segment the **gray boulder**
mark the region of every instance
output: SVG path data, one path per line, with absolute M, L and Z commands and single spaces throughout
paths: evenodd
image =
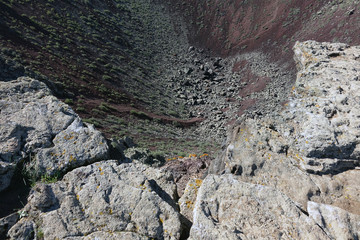
M 359 226 L 360 219 L 360 215 L 352 214 L 340 208 L 329 205 L 321 204 L 314 202 L 308 202 L 308 211 L 311 218 L 313 218 L 315 222 L 325 230 L 328 235 L 333 237 L 333 239 L 359 239 L 360 235 L 360 224 Z
M 318 225 L 313 220 L 300 210 L 296 203 L 276 189 L 259 185 L 246 183 L 239 181 L 237 176 L 227 174 L 222 176 L 208 175 L 203 182 L 199 190 L 196 201 L 193 214 L 193 224 L 190 234 L 190 239 L 277 239 L 281 238 L 290 239 L 330 239 Z
M 46 239 L 89 239 L 76 237 L 81 236 L 107 237 L 111 233 L 115 233 L 112 238 L 121 237 L 132 239 L 143 239 L 144 237 L 160 239 L 179 239 L 182 230 L 180 219 L 176 204 L 176 186 L 170 174 L 146 166 L 142 164 L 132 163 L 119 164 L 115 159 L 92 164 L 85 167 L 80 167 L 66 174 L 62 180 L 53 184 L 37 184 L 30 194 L 27 204 L 23 210 L 29 215 L 11 228 L 9 234 L 12 239 L 17 239 L 12 233 L 14 229 L 18 229 L 20 224 L 36 222 L 36 231 L 41 231 Z
M 360 107 L 359 103 L 360 93 L 360 84 L 357 72 L 360 71 L 360 63 L 356 58 L 360 53 L 360 48 L 356 47 L 350 47 L 344 44 L 319 43 L 311 41 L 300 43 L 299 42 L 294 46 L 295 54 L 295 60 L 299 68 L 298 77 L 294 88 L 293 99 L 289 101 L 289 106 L 283 113 L 285 119 L 292 116 L 295 128 L 293 138 L 297 140 L 293 144 L 295 149 L 303 156 L 315 159 L 328 159 L 320 163 L 324 167 L 321 173 L 334 171 L 342 171 L 341 168 L 346 169 L 353 168 L 360 165 L 359 125 Z
M 162 166 L 165 162 L 165 161 L 164 157 L 160 156 L 153 156 L 150 151 L 150 150 L 146 148 L 132 147 L 133 148 L 129 148 L 124 151 L 125 157 L 132 160 L 155 167 L 157 167 Z
M 31 159 L 28 168 L 34 175 L 52 174 L 56 171 L 61 172 L 65 172 L 69 169 L 79 166 L 87 162 L 92 162 L 101 159 L 105 159 L 108 154 L 108 147 L 104 139 L 99 132 L 90 127 L 83 126 L 82 122 L 76 113 L 67 105 L 63 103 L 51 94 L 51 92 L 45 84 L 31 78 L 21 77 L 16 80 L 8 82 L 0 82 L 0 110 L 1 108 L 0 120 L 0 191 L 4 190 L 9 184 L 15 168 L 19 162 Z M 86 150 L 84 146 L 90 147 Z
M 234 130 L 232 135 L 229 139 L 227 148 L 223 155 L 223 161 L 215 166 L 223 166 L 224 171 L 238 176 L 239 181 L 271 187 L 276 189 L 292 199 L 303 212 L 309 211 L 309 202 L 316 202 L 342 211 L 344 216 L 360 216 L 360 191 L 359 184 L 360 174 L 358 170 L 360 165 L 359 152 L 359 127 L 358 116 L 360 112 L 358 101 L 360 97 L 360 84 L 356 73 L 360 71 L 360 63 L 356 59 L 360 54 L 360 47 L 350 47 L 344 44 L 319 43 L 312 41 L 301 43 L 296 43 L 294 49 L 299 72 L 288 102 L 284 104 L 283 110 L 261 117 L 254 115 L 246 119 Z M 325 230 L 326 226 L 322 227 L 329 237 L 336 239 L 347 238 L 346 232 L 356 231 L 357 217 L 342 217 L 343 226 L 350 226 L 341 233 Z

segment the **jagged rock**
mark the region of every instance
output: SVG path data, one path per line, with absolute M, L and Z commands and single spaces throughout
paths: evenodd
M 355 100 L 360 97 L 358 89 L 360 85 L 354 78 L 354 73 L 360 69 L 360 63 L 354 60 L 354 56 L 359 54 L 360 49 L 342 44 L 318 43 L 311 41 L 303 43 L 297 43 L 294 48 L 299 69 L 298 77 L 291 98 L 280 113 L 276 112 L 268 116 L 248 118 L 235 130 L 224 155 L 224 165 L 217 163 L 212 164 L 218 166 L 225 166 L 225 171 L 238 175 L 243 181 L 275 187 L 299 203 L 304 210 L 309 200 L 337 206 L 358 215 L 359 198 L 344 199 L 345 195 L 359 196 L 360 190 L 353 185 L 358 185 L 355 179 L 360 177 L 359 171 L 348 171 L 357 168 L 360 163 L 357 149 L 359 141 L 358 136 L 357 120 L 358 105 Z M 334 57 L 334 51 L 340 52 Z M 349 96 L 344 98 L 346 92 Z M 345 104 L 344 99 L 350 104 Z
M 302 156 L 313 158 L 316 164 L 317 159 L 328 159 L 320 164 L 329 166 L 324 168 L 324 171 L 332 171 L 331 165 L 342 170 L 338 159 L 360 160 L 360 148 L 358 136 L 360 134 L 358 117 L 360 116 L 360 105 L 358 104 L 360 85 L 359 81 L 353 79 L 360 70 L 360 62 L 354 59 L 354 56 L 360 54 L 360 49 L 357 47 L 350 47 L 344 44 L 332 44 L 326 43 L 320 44 L 313 41 L 309 41 L 302 43 L 297 43 L 294 48 L 295 52 L 295 59 L 299 68 L 298 77 L 294 91 L 294 98 L 289 102 L 290 107 L 283 113 L 285 118 L 292 115 L 294 123 L 299 122 L 295 127 L 295 133 L 292 137 L 298 141 L 294 143 L 294 147 Z M 346 161 L 343 165 L 343 169 L 353 168 L 360 165 L 360 161 Z M 333 165 L 330 158 L 339 163 Z
M 192 226 L 189 239 L 257 239 L 261 238 L 276 239 L 280 238 L 299 239 L 330 239 L 318 225 L 309 217 L 290 199 L 278 190 L 264 186 L 246 183 L 239 181 L 237 177 L 233 175 L 226 174 L 221 176 L 209 175 L 205 178 L 199 190 L 195 205 L 193 216 L 193 226 Z
M 308 210 L 309 216 L 313 218 L 318 225 L 321 226 L 332 239 L 359 239 L 360 235 L 360 224 L 359 226 L 360 219 L 360 215 L 352 214 L 340 208 L 328 205 L 316 203 L 317 202 L 308 202 Z
M 35 232 L 36 227 L 35 223 L 31 220 L 23 218 L 18 222 L 9 230 L 8 235 L 10 238 L 11 239 L 21 240 L 36 239 L 36 230 Z
M 181 214 L 191 221 L 192 221 L 193 217 L 193 212 L 198 190 L 200 187 L 202 183 L 202 179 L 197 178 L 193 178 L 188 181 L 188 182 L 184 191 L 183 194 L 179 200 L 180 212 Z
M 6 235 L 9 230 L 12 226 L 16 224 L 16 223 L 19 219 L 19 215 L 18 213 L 14 213 L 6 217 L 0 219 L 0 238 L 5 238 Z
M 137 147 L 137 146 L 130 137 L 126 136 L 122 138 L 124 139 L 110 139 L 111 154 L 111 158 L 116 159 L 124 159 L 125 157 L 124 153 L 126 149 L 130 148 Z
M 66 172 L 71 169 L 100 160 L 107 158 L 109 149 L 105 139 L 102 134 L 90 125 L 88 127 L 84 127 L 80 119 L 78 118 L 66 129 L 55 136 L 52 142 L 54 143 L 54 147 L 48 148 L 43 148 L 39 149 L 34 158 L 27 166 L 27 170 L 30 171 L 35 172 L 40 175 L 47 174 L 51 176 L 59 172 Z
M 194 178 L 203 178 L 208 167 L 210 163 L 210 158 L 205 155 L 197 157 L 193 156 L 181 158 L 178 158 L 174 160 L 168 159 L 167 163 L 161 168 L 173 174 L 175 181 L 177 185 L 177 191 L 179 196 L 182 196 L 187 185 L 190 180 Z
M 10 234 L 26 224 L 30 225 L 36 221 L 36 231 L 41 231 L 46 239 L 80 239 L 72 237 L 86 235 L 107 237 L 112 232 L 116 232 L 113 238 L 119 236 L 131 239 L 141 239 L 145 236 L 149 238 L 166 239 L 180 239 L 181 228 L 180 216 L 176 208 L 176 186 L 173 181 L 172 175 L 165 172 L 148 167 L 142 164 L 130 163 L 119 164 L 114 160 L 109 160 L 78 168 L 66 174 L 61 181 L 51 184 L 39 184 L 34 187 L 29 196 L 28 202 L 23 211 L 28 212 L 28 217 L 24 218 L 10 229 Z M 15 235 L 10 235 L 14 240 Z
M 145 164 L 156 167 L 163 165 L 165 161 L 166 160 L 162 157 L 154 158 L 156 157 L 152 156 L 150 150 L 145 148 L 138 148 L 132 147 L 134 148 L 129 148 L 124 151 L 126 158 Z
M 52 174 L 56 171 L 63 172 L 86 163 L 106 158 L 108 154 L 108 147 L 103 136 L 97 131 L 90 127 L 85 127 L 78 116 L 71 108 L 54 97 L 49 89 L 45 84 L 30 78 L 21 77 L 14 81 L 0 83 L 0 107 L 1 111 L 0 118 L 0 160 L 1 164 L 0 171 L 0 191 L 5 189 L 9 185 L 14 169 L 20 161 L 30 158 L 30 166 L 34 175 L 45 174 Z M 89 146 L 89 149 L 85 149 L 84 146 Z

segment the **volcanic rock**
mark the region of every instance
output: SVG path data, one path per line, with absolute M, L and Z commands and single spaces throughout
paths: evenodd
M 44 233 L 44 239 L 84 239 L 74 237 L 89 235 L 103 237 L 112 236 L 113 240 L 117 236 L 126 237 L 130 239 L 141 239 L 145 236 L 160 239 L 180 239 L 181 228 L 180 216 L 176 208 L 176 187 L 171 175 L 149 167 L 143 164 L 129 163 L 120 164 L 114 160 L 109 160 L 78 168 L 66 174 L 62 180 L 52 184 L 46 184 L 40 183 L 35 186 L 29 195 L 28 202 L 24 209 L 29 214 L 10 229 L 9 234 L 12 239 L 17 239 L 17 236 L 30 236 L 22 226 L 33 226 L 36 221 L 36 231 Z
M 358 122 L 359 108 L 358 100 L 360 96 L 358 90 L 360 86 L 357 80 L 357 74 L 360 70 L 360 63 L 355 59 L 360 52 L 360 47 L 350 47 L 344 44 L 318 43 L 313 41 L 301 42 L 294 45 L 295 57 L 299 72 L 289 100 L 284 106 L 282 111 L 266 115 L 249 115 L 234 131 L 221 161 L 216 161 L 212 163 L 211 169 L 216 168 L 218 173 L 224 171 L 230 174 L 237 175 L 236 180 L 273 188 L 287 195 L 303 213 L 309 210 L 321 212 L 325 205 L 336 210 L 342 217 L 343 226 L 350 226 L 343 231 L 335 230 L 326 230 L 327 226 L 322 227 L 331 239 L 358 238 L 358 229 L 352 230 L 356 224 L 357 218 L 360 213 L 359 209 L 360 199 L 359 144 Z M 332 218 L 328 213 L 324 213 L 323 218 Z M 316 215 L 315 221 L 319 222 L 321 218 Z M 313 207 L 317 204 L 322 207 Z
M 254 239 L 263 238 L 276 239 L 280 238 L 301 239 L 329 239 L 320 227 L 315 222 L 299 209 L 295 202 L 276 189 L 259 185 L 246 183 L 241 181 L 234 175 L 227 174 L 221 176 L 211 175 L 207 176 L 203 182 L 199 190 L 193 213 L 194 219 L 190 234 L 190 239 Z
M 46 174 L 51 175 L 57 172 L 63 173 L 75 167 L 88 163 L 107 158 L 108 154 L 108 147 L 105 139 L 99 131 L 95 130 L 90 126 L 88 127 L 84 126 L 80 118 L 71 108 L 54 97 L 48 87 L 42 82 L 30 78 L 22 77 L 16 80 L 8 82 L 1 82 L 0 87 L 0 110 L 1 108 L 0 120 L 0 191 L 8 187 L 15 168 L 19 163 L 29 159 L 26 164 L 29 174 L 37 176 Z

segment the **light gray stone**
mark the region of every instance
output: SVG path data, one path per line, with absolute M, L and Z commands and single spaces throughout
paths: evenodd
M 316 203 L 317 202 L 308 202 L 308 210 L 310 217 L 314 219 L 316 223 L 324 229 L 328 235 L 332 237 L 332 239 L 359 239 L 360 235 L 360 215 L 352 214 L 340 208 L 329 205 Z
M 9 230 L 8 235 L 11 238 L 9 239 L 23 240 L 36 239 L 36 227 L 35 223 L 31 220 L 24 218 L 23 218 L 18 222 Z
M 28 167 L 33 175 L 52 174 L 57 171 L 63 173 L 72 168 L 101 159 L 105 159 L 108 155 L 108 147 L 103 136 L 97 131 L 90 127 L 83 126 L 82 121 L 72 109 L 52 95 L 48 87 L 42 82 L 30 78 L 22 77 L 16 80 L 8 82 L 0 82 L 0 191 L 4 190 L 9 184 L 15 168 L 19 162 L 25 159 L 30 162 Z
M 198 191 L 202 183 L 202 179 L 197 178 L 193 178 L 188 181 L 188 182 L 185 189 L 183 194 L 179 200 L 180 212 L 181 214 L 191 221 L 192 221 L 193 217 L 193 213 L 194 207 L 195 204 Z
M 355 77 L 360 69 L 360 62 L 356 61 L 354 56 L 360 54 L 360 49 L 342 44 L 320 43 L 310 41 L 301 43 L 296 43 L 294 47 L 295 55 L 299 72 L 289 100 L 280 111 L 264 117 L 248 117 L 234 130 L 223 158 L 226 172 L 238 175 L 242 181 L 274 187 L 281 191 L 298 203 L 303 210 L 307 210 L 307 204 L 309 200 L 340 207 L 354 214 L 358 214 L 359 196 L 360 190 L 356 186 L 360 182 L 354 179 L 359 177 L 357 170 L 360 164 L 359 153 L 359 123 L 357 119 L 360 114 L 360 106 L 357 101 L 360 97 L 360 84 Z M 356 197 L 344 198 L 349 195 Z
M 14 213 L 10 215 L 0 219 L 0 236 L 5 236 L 8 231 L 12 226 L 16 224 L 16 223 L 19 219 L 19 215 L 18 213 Z
M 205 178 L 199 190 L 196 201 L 193 216 L 193 225 L 190 232 L 190 239 L 277 239 L 281 238 L 290 239 L 330 239 L 318 225 L 304 213 L 300 209 L 295 202 L 279 191 L 272 188 L 254 184 L 245 183 L 241 181 L 234 175 L 227 174 L 222 176 L 209 175 Z
M 117 236 L 127 236 L 131 239 L 141 239 L 145 236 L 150 238 L 165 239 L 179 239 L 182 228 L 176 202 L 176 186 L 171 175 L 159 170 L 148 167 L 142 164 L 130 163 L 119 164 L 114 160 L 108 160 L 84 167 L 80 167 L 66 174 L 62 180 L 53 184 L 38 184 L 33 189 L 24 210 L 28 212 L 28 221 L 34 221 L 39 224 L 36 229 L 41 229 L 44 235 L 44 239 L 52 239 L 56 238 L 63 239 L 75 236 L 94 234 L 94 236 L 109 236 L 104 232 L 119 234 Z M 133 232 L 134 234 L 125 234 L 125 232 Z M 17 223 L 13 228 L 18 228 Z

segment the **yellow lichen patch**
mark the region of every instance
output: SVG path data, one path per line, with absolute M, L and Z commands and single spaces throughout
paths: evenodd
M 64 138 L 66 140 L 70 140 L 74 138 L 74 136 L 70 135 L 65 135 Z
M 200 187 L 202 183 L 202 180 L 200 179 L 196 179 L 195 182 L 197 187 Z
M 184 203 L 186 203 L 186 207 L 190 209 L 193 209 L 193 202 L 189 200 Z
M 206 153 L 204 153 L 204 154 L 200 156 L 200 158 L 208 156 L 210 156 Z
M 69 162 L 76 161 L 76 158 L 72 156 L 74 155 L 71 154 L 69 158 Z
M 101 185 L 97 185 L 97 190 L 100 186 Z
M 304 162 L 304 159 L 301 157 L 300 156 L 297 152 L 295 155 L 295 160 Z
M 129 216 L 133 215 L 132 214 L 132 212 L 129 212 Z
M 102 169 L 102 168 L 100 167 L 98 168 L 101 173 Z
M 163 224 L 164 221 L 160 216 L 159 221 Z
M 100 175 L 103 175 L 104 173 L 105 172 L 100 172 Z
M 79 199 L 79 195 L 77 193 L 76 198 L 78 201 Z
M 112 209 L 109 209 L 108 212 L 111 216 L 113 213 Z
M 103 215 L 104 213 L 103 212 L 99 212 L 99 215 Z
M 245 141 L 248 142 L 248 138 L 245 138 Z

